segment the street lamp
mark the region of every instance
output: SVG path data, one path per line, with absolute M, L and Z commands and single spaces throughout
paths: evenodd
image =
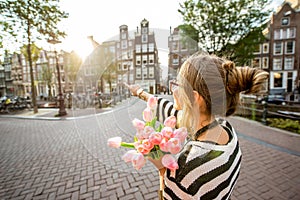
M 67 113 L 65 109 L 64 100 L 64 98 L 62 94 L 61 82 L 60 71 L 59 65 L 58 61 L 57 52 L 58 51 L 54 50 L 56 62 L 57 76 L 59 88 L 59 93 L 58 97 L 59 105 L 59 109 L 58 116 L 63 116 L 67 115 Z M 60 43 L 62 42 L 54 39 L 52 39 L 50 40 L 49 38 L 48 43 L 49 43 L 54 45 Z

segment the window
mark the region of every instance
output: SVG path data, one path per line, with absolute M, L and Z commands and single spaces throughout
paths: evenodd
M 118 63 L 118 71 L 121 71 L 122 69 L 121 63 Z
M 147 78 L 147 67 L 143 67 L 142 70 L 143 78 Z
M 274 55 L 281 55 L 282 53 L 282 42 L 278 42 L 274 43 Z
M 274 40 L 276 40 L 280 39 L 280 29 L 276 30 L 274 32 Z
M 273 61 L 273 70 L 282 70 L 282 59 L 280 58 L 274 58 Z
M 147 55 L 143 55 L 142 58 L 142 60 L 143 64 L 147 64 Z
M 281 20 L 281 25 L 285 26 L 288 25 L 289 25 L 289 18 L 287 17 L 283 18 Z
M 260 58 L 254 58 L 252 61 L 252 67 L 255 68 L 260 68 Z
M 281 35 L 282 33 L 281 38 L 282 39 L 286 39 L 287 37 L 287 30 L 282 30 Z
M 154 67 L 149 67 L 149 78 L 154 78 Z
M 140 53 L 141 51 L 141 45 L 137 44 L 136 47 L 136 53 Z
M 149 46 L 149 52 L 154 52 L 154 43 L 150 43 L 148 44 Z
M 263 69 L 268 69 L 269 67 L 269 58 L 267 57 L 263 57 L 262 66 Z
M 142 43 L 144 43 L 148 42 L 148 35 L 144 34 L 142 36 Z
M 284 69 L 287 70 L 293 70 L 294 58 L 292 57 L 286 57 L 284 61 Z
M 136 68 L 136 78 L 141 78 L 141 68 Z
M 126 33 L 124 31 L 121 35 L 122 40 L 123 39 L 126 39 Z
M 283 76 L 283 74 L 281 73 L 274 73 L 274 87 L 282 87 L 282 84 L 283 80 L 282 82 Z
M 151 54 L 149 56 L 149 64 L 153 64 L 154 62 L 154 56 L 155 55 Z
M 136 65 L 141 65 L 141 56 L 136 56 Z
M 142 47 L 142 52 L 147 52 L 147 44 L 143 44 Z
M 176 55 L 173 55 L 172 64 L 177 65 L 179 64 L 179 57 L 176 53 Z
M 263 46 L 263 53 L 269 53 L 269 44 L 268 43 L 264 43 Z
M 122 45 L 122 49 L 126 49 L 127 47 L 127 41 L 125 40 L 123 40 L 121 41 Z
M 287 31 L 287 38 L 295 38 L 296 33 L 295 28 L 288 28 Z
M 288 54 L 293 54 L 294 52 L 294 48 L 295 44 L 294 46 L 294 41 L 287 41 L 286 44 L 285 49 L 285 53 Z

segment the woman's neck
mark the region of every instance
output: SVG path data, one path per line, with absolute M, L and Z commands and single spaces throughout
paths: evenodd
M 208 115 L 200 114 L 200 118 L 198 122 L 198 123 L 195 128 L 197 129 L 195 130 L 198 130 L 206 126 L 214 121 L 215 117 L 210 115 Z

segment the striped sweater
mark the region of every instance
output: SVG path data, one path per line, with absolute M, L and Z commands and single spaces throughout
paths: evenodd
M 222 119 L 218 119 L 219 124 L 227 131 L 230 139 L 226 145 L 220 145 L 209 142 L 199 141 L 188 141 L 178 157 L 178 162 L 179 168 L 175 171 L 166 170 L 164 180 L 165 184 L 164 195 L 164 199 L 229 199 L 231 193 L 237 180 L 239 174 L 241 162 L 241 152 L 239 146 L 237 137 L 235 132 L 231 125 L 226 121 Z M 157 118 L 162 122 L 168 116 L 173 115 L 177 117 L 178 113 L 173 107 L 173 103 L 165 99 L 159 98 L 158 103 Z

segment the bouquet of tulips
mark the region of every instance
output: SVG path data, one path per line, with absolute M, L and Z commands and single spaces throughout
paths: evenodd
M 116 148 L 123 147 L 132 148 L 128 151 L 121 158 L 126 162 L 131 162 L 134 168 L 138 170 L 142 168 L 145 164 L 148 157 L 158 160 L 160 159 L 163 166 L 171 170 L 175 170 L 179 168 L 176 160 L 172 155 L 179 153 L 185 140 L 187 136 L 187 129 L 184 127 L 175 130 L 176 120 L 175 116 L 171 116 L 165 119 L 164 124 L 157 125 L 157 120 L 156 113 L 158 98 L 153 96 L 148 99 L 146 108 L 143 112 L 143 117 L 144 121 L 135 118 L 132 122 L 136 130 L 136 134 L 132 143 L 123 142 L 121 137 L 115 137 L 108 139 L 108 146 Z

